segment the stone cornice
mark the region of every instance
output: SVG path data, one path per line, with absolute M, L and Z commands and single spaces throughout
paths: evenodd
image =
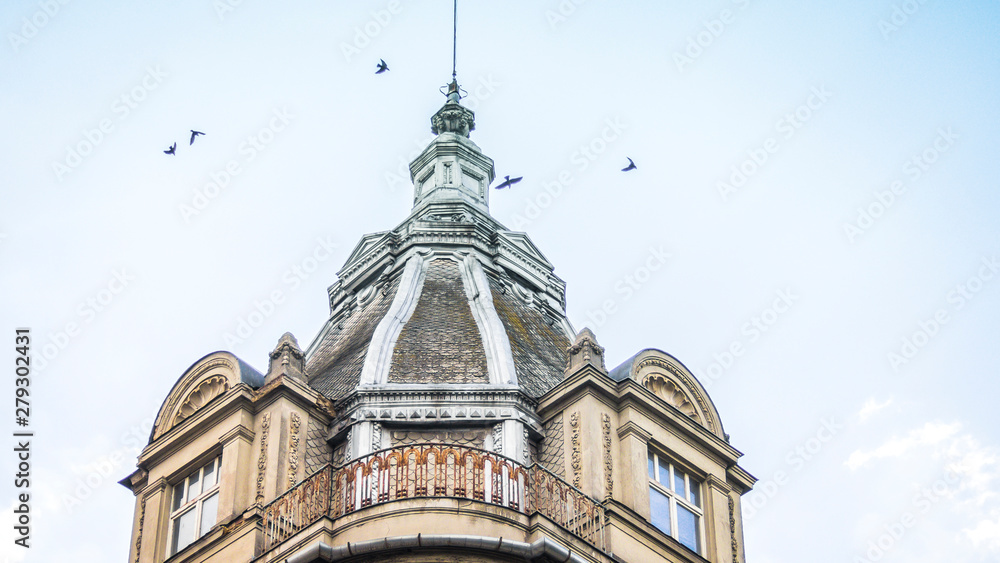
M 741 487 L 740 494 L 744 494 L 750 490 L 757 480 L 755 477 L 738 465 L 735 464 L 727 468 L 726 475 L 730 483 Z
M 535 402 L 514 387 L 491 388 L 484 386 L 477 389 L 422 389 L 414 385 L 386 386 L 369 389 L 362 388 L 352 393 L 337 404 L 337 410 L 340 415 L 332 424 L 331 435 L 337 435 L 355 422 L 370 421 L 384 423 L 417 424 L 436 423 L 489 423 L 507 419 L 520 420 L 537 435 L 541 433 L 541 426 L 535 411 Z
M 242 425 L 238 425 L 220 437 L 219 442 L 224 446 L 235 440 L 241 439 L 248 443 L 252 443 L 254 436 L 254 434 L 252 430 Z
M 647 431 L 632 421 L 628 421 L 619 427 L 617 433 L 620 439 L 623 439 L 631 435 L 635 436 L 640 440 L 647 443 L 652 439 L 652 434 Z
M 618 393 L 615 388 L 615 382 L 610 377 L 588 364 L 573 372 L 539 399 L 538 413 L 541 418 L 546 418 L 552 413 L 563 409 L 582 395 L 591 394 L 606 404 L 613 410 L 617 410 L 619 401 Z
M 147 445 L 139 455 L 138 464 L 140 468 L 151 467 L 172 454 L 191 441 L 204 434 L 206 428 L 212 427 L 220 421 L 241 409 L 246 411 L 253 412 L 254 391 L 247 384 L 239 384 L 225 394 L 187 418 Z
M 718 457 L 725 461 L 724 465 L 734 464 L 742 456 L 740 452 L 703 426 L 682 413 L 636 381 L 629 379 L 618 382 L 618 388 L 621 408 L 628 407 L 634 408 L 651 419 L 660 421 L 667 424 L 673 429 L 678 430 L 677 434 L 686 436 L 694 440 L 693 444 L 698 444 L 708 453 Z

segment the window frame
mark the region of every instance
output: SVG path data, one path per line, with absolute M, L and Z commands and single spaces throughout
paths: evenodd
M 697 476 L 686 467 L 675 461 L 676 457 L 663 453 L 649 446 L 647 458 L 647 469 L 652 468 L 652 474 L 647 471 L 650 489 L 667 497 L 669 508 L 669 531 L 653 523 L 653 501 L 650 499 L 650 524 L 701 556 L 705 551 L 705 508 L 704 479 Z M 696 547 L 693 548 L 680 540 L 680 524 L 678 518 L 678 505 L 695 515 L 695 529 Z M 674 488 L 676 474 L 683 474 L 685 491 L 680 495 Z M 667 476 L 661 476 L 661 463 L 667 466 Z M 697 499 L 697 504 L 690 499 Z
M 203 462 L 173 482 L 169 489 L 168 499 L 169 507 L 167 522 L 167 528 L 166 557 L 171 557 L 182 551 L 208 533 L 218 520 L 218 510 L 221 486 L 221 454 L 217 454 L 206 462 Z M 186 543 L 175 547 L 177 531 L 175 525 L 179 519 L 193 511 L 194 515 L 193 528 L 193 537 Z M 215 513 L 210 527 L 202 532 L 203 526 L 202 521 L 205 502 L 215 497 Z M 192 498 L 188 498 L 191 491 L 193 478 L 197 478 L 197 485 L 199 493 Z M 213 484 L 206 488 L 205 483 L 206 470 L 210 468 Z M 179 492 L 182 494 L 179 505 L 177 497 Z

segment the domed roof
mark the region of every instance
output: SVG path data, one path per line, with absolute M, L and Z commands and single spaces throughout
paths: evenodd
M 330 288 L 331 317 L 306 351 L 308 384 L 333 400 L 340 398 L 359 388 L 387 386 L 451 385 L 519 388 L 531 397 L 539 397 L 562 380 L 573 332 L 565 315 L 565 283 L 553 274 L 553 267 L 524 234 L 508 230 L 489 215 L 488 198 L 495 166 L 467 136 L 474 127 L 474 114 L 451 98 L 432 120 L 437 138 L 409 165 L 414 186 L 414 206 L 411 213 L 395 230 L 364 236 L 338 274 L 339 281 Z

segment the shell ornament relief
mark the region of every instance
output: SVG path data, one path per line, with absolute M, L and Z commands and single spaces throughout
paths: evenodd
M 695 420 L 699 420 L 699 416 L 696 408 L 688 399 L 685 393 L 672 381 L 659 374 L 652 374 L 647 376 L 644 382 L 644 386 L 689 417 Z
M 190 394 L 186 398 L 181 405 L 174 420 L 174 426 L 193 414 L 216 397 L 225 393 L 229 389 L 228 380 L 223 375 L 216 375 L 198 384 Z

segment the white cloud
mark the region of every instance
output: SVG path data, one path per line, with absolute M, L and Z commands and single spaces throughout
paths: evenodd
M 870 397 L 864 404 L 858 414 L 860 422 L 864 423 L 869 418 L 875 414 L 891 405 L 893 401 L 891 397 L 881 404 L 877 402 L 874 397 Z
M 872 451 L 867 452 L 856 450 L 850 454 L 846 464 L 853 472 L 873 459 L 900 457 L 912 449 L 919 446 L 937 444 L 955 435 L 962 428 L 960 423 L 947 424 L 936 422 L 928 422 L 921 428 L 910 431 L 904 438 L 894 437 Z
M 978 522 L 974 527 L 963 530 L 964 535 L 970 540 L 976 549 L 983 549 L 990 551 L 1000 552 L 1000 514 L 998 514 L 992 519 L 984 519 Z

